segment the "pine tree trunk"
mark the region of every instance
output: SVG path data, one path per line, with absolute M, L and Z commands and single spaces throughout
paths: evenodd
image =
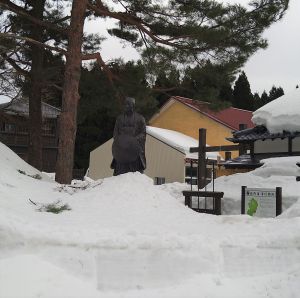
M 62 104 L 62 112 L 59 121 L 59 142 L 58 155 L 56 167 L 56 182 L 67 184 L 71 183 L 74 158 L 74 151 L 76 132 L 77 127 L 76 123 L 77 117 L 77 109 L 79 98 L 78 90 L 81 71 L 81 52 L 83 29 L 87 4 L 87 0 L 73 0 L 69 35 L 68 52 L 66 59 L 66 66 L 64 76 L 64 80 Z
M 30 74 L 31 76 L 31 91 L 29 97 L 29 151 L 28 153 L 29 163 L 37 169 L 42 170 L 42 117 L 41 104 L 42 86 L 41 82 L 43 67 L 43 55 L 44 57 L 43 49 L 34 45 L 31 46 L 32 60 L 32 65 Z M 37 18 L 41 20 L 43 19 L 43 15 L 45 0 L 34 1 L 34 6 L 32 11 L 32 15 Z M 32 27 L 31 34 L 32 38 L 38 41 L 42 41 L 42 27 L 33 25 Z

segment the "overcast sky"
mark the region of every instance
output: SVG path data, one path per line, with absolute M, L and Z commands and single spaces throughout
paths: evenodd
M 252 93 L 257 92 L 261 94 L 264 90 L 269 91 L 273 85 L 280 86 L 287 92 L 295 88 L 298 83 L 300 86 L 300 40 L 299 36 L 300 28 L 300 0 L 290 0 L 290 6 L 284 17 L 281 21 L 274 24 L 264 33 L 264 37 L 268 39 L 269 45 L 266 50 L 260 50 L 252 56 L 246 64 L 243 70 L 245 71 L 251 86 Z M 136 51 L 129 47 L 123 48 L 116 38 L 111 38 L 104 42 L 101 53 L 105 61 L 114 58 L 122 56 L 125 60 L 136 59 L 137 55 Z M 103 31 L 103 25 L 95 22 L 90 22 L 85 25 L 85 32 L 96 32 Z M 247 4 L 249 0 L 228 0 L 224 2 Z

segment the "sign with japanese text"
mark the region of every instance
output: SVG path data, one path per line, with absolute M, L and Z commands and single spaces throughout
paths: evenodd
M 281 213 L 282 206 L 281 192 L 281 188 L 272 189 L 254 188 L 248 188 L 244 185 L 242 188 L 242 214 L 247 214 L 251 216 L 258 217 L 265 217 L 269 218 L 271 217 L 275 217 Z

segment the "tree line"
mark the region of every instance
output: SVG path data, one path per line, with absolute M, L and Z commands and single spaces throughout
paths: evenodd
M 261 95 L 256 92 L 252 95 L 250 84 L 246 75 L 243 71 L 238 77 L 235 82 L 234 87 L 232 91 L 232 102 L 233 106 L 239 108 L 248 110 L 253 111 L 281 96 L 284 95 L 284 91 L 282 87 L 277 87 L 273 85 L 268 93 L 264 90 Z
M 235 4 L 225 4 L 210 0 L 201 1 L 193 0 L 175 1 L 171 0 L 160 4 L 156 1 L 147 1 L 127 0 L 119 1 L 85 0 L 0 0 L 1 15 L 0 42 L 0 57 L 1 81 L 7 80 L 6 87 L 19 85 L 22 93 L 27 94 L 29 99 L 30 164 L 41 169 L 41 128 L 42 124 L 41 101 L 61 93 L 61 109 L 58 154 L 56 169 L 56 181 L 63 183 L 70 183 L 72 176 L 78 108 L 80 96 L 80 81 L 83 61 L 95 60 L 97 66 L 106 76 L 106 84 L 112 88 L 116 104 L 121 102 L 124 97 L 123 84 L 120 77 L 113 67 L 108 65 L 101 56 L 101 44 L 103 37 L 98 34 L 93 35 L 83 34 L 84 23 L 90 19 L 112 19 L 117 22 L 115 27 L 107 30 L 110 34 L 123 40 L 129 45 L 135 47 L 141 53 L 141 61 L 147 72 L 145 84 L 152 78 L 163 78 L 160 69 L 166 70 L 168 80 L 178 71 L 181 77 L 187 75 L 192 76 L 194 71 L 200 71 L 210 63 L 217 67 L 228 68 L 233 72 L 238 70 L 254 52 L 268 45 L 261 33 L 273 23 L 281 19 L 288 7 L 289 0 L 254 0 L 248 8 Z M 187 81 L 186 89 L 204 92 L 194 87 L 199 82 Z M 206 91 L 213 97 L 215 88 Z M 156 86 L 156 90 L 163 88 Z M 103 100 L 108 101 L 109 96 Z M 222 92 L 226 92 L 225 86 Z

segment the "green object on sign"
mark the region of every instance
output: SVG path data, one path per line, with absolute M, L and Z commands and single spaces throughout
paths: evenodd
M 256 213 L 258 205 L 258 202 L 253 198 L 249 201 L 248 206 L 247 214 L 251 216 L 252 216 Z

